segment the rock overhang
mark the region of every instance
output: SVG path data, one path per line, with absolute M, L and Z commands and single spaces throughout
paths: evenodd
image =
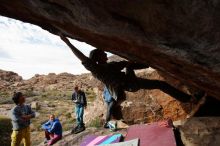
M 103 0 L 102 1 L 96 0 L 92 1 L 84 0 L 65 0 L 61 1 L 57 0 L 49 0 L 45 1 L 39 0 L 21 0 L 19 1 L 13 0 L 11 1 L 0 1 L 0 15 L 6 16 L 37 25 L 54 34 L 61 32 L 71 38 L 86 42 L 94 46 L 126 58 L 129 60 L 147 64 L 169 76 L 173 77 L 188 85 L 193 86 L 205 91 L 210 95 L 220 99 L 220 51 L 219 47 L 220 41 L 220 2 L 214 0 L 208 1 L 203 0 L 169 1 L 157 0 L 135 1 L 115 0 L 111 1 Z

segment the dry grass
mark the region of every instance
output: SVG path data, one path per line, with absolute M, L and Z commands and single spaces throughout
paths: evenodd
M 102 127 L 103 124 L 101 119 L 98 117 L 96 117 L 96 118 L 92 120 L 89 124 L 90 128 L 91 127 L 99 128 Z

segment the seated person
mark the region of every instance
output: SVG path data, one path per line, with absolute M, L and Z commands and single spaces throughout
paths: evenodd
M 51 145 L 55 143 L 62 138 L 62 128 L 61 123 L 60 123 L 58 118 L 57 117 L 56 119 L 54 114 L 51 114 L 49 118 L 49 121 L 45 123 L 42 125 L 42 129 L 46 130 L 45 131 L 45 143 L 48 143 L 48 145 Z

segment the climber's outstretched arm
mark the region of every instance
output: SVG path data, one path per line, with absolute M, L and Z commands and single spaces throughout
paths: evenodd
M 73 46 L 67 38 L 61 34 L 60 33 L 60 38 L 69 46 L 72 51 L 76 56 L 77 58 L 81 60 L 81 62 L 84 62 L 89 58 L 87 57 L 74 46 Z

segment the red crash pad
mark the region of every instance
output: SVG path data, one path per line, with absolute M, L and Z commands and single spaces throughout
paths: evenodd
M 125 138 L 125 141 L 130 140 L 137 138 L 139 138 L 140 141 L 139 142 L 140 146 L 176 146 L 176 143 L 174 133 L 172 128 L 170 127 L 165 127 L 159 126 L 159 123 L 153 123 L 149 125 L 134 125 L 128 128 L 127 134 Z

